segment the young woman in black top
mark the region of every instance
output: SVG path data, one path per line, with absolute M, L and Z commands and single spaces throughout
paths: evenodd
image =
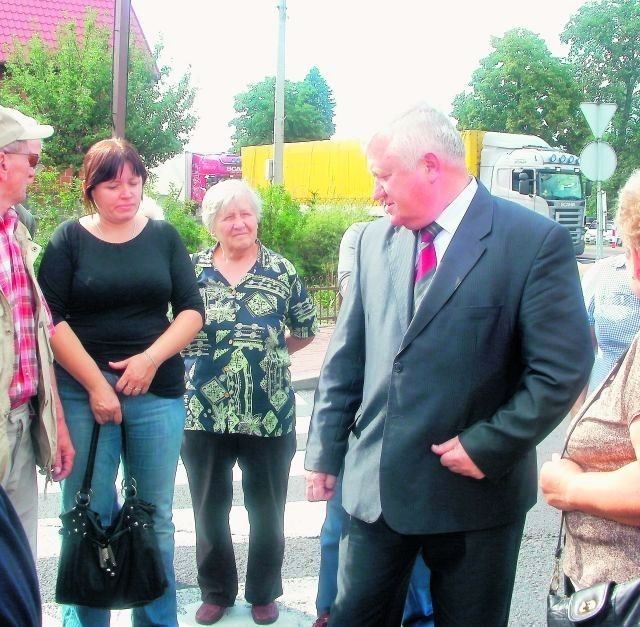
M 99 512 L 104 525 L 109 523 L 114 507 L 114 486 L 121 455 L 121 421 L 126 425 L 128 466 L 137 483 L 139 498 L 156 504 L 155 527 L 170 586 L 162 597 L 133 611 L 133 625 L 177 625 L 173 558 L 174 548 L 172 514 L 173 488 L 185 417 L 183 399 L 183 366 L 179 351 L 193 338 L 203 324 L 203 304 L 197 288 L 188 254 L 175 228 L 163 221 L 148 220 L 138 211 L 147 172 L 136 150 L 124 140 L 108 139 L 91 146 L 85 158 L 84 201 L 90 212 L 78 220 L 67 221 L 56 229 L 42 259 L 39 279 L 53 315 L 55 332 L 51 342 L 58 366 L 59 388 L 76 454 L 75 469 L 62 486 L 64 511 L 72 507 L 84 473 L 94 420 L 102 424 L 93 479 L 92 508 Z M 64 608 L 65 623 L 90 626 L 108 624 L 108 610 L 74 606 Z

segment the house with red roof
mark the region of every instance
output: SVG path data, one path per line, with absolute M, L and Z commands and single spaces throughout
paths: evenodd
M 45 44 L 55 45 L 57 28 L 62 24 L 74 21 L 79 35 L 83 37 L 84 23 L 89 8 L 95 12 L 97 24 L 113 30 L 115 14 L 115 0 L 1 0 L 2 7 L 0 13 L 0 77 L 8 56 L 13 48 L 15 38 L 21 43 L 27 43 L 35 33 L 39 34 Z M 135 13 L 132 7 L 130 21 L 131 42 L 151 56 L 151 50 Z

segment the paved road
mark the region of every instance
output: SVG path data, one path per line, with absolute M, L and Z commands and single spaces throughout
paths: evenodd
M 298 396 L 298 449 L 292 465 L 285 522 L 287 541 L 283 573 L 285 594 L 280 598 L 281 614 L 279 625 L 309 627 L 315 615 L 314 604 L 319 557 L 318 536 L 324 515 L 324 504 L 305 502 L 303 486 L 303 457 L 313 392 L 302 391 Z M 541 626 L 545 624 L 545 602 L 552 561 L 558 516 L 540 501 L 529 515 L 522 547 L 510 622 L 511 627 Z M 176 562 L 180 625 L 196 625 L 193 616 L 199 602 L 199 593 L 196 583 L 194 529 L 190 499 L 184 469 L 180 465 L 177 477 L 174 516 L 176 527 Z M 57 535 L 59 495 L 55 487 L 41 501 L 39 519 L 39 553 L 38 568 L 40 572 L 46 627 L 60 626 L 58 607 L 52 602 L 59 544 Z M 239 470 L 234 475 L 234 505 L 230 516 L 241 581 L 246 567 L 248 523 L 243 504 Z M 227 626 L 254 626 L 243 598 L 241 589 L 235 609 L 219 624 Z M 542 443 L 538 450 L 541 462 L 560 448 L 565 426 L 561 426 Z M 116 612 L 111 622 L 116 626 L 130 624 L 127 612 Z
M 583 255 L 579 257 L 579 261 L 593 262 L 596 257 L 596 245 L 586 245 Z M 610 246 L 605 245 L 603 248 L 603 257 L 608 257 L 616 255 L 621 253 L 624 249 L 618 247 L 614 248 Z

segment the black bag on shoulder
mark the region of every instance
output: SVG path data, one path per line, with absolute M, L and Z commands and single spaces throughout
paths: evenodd
M 168 584 L 156 537 L 152 515 L 156 507 L 137 498 L 135 479 L 128 474 L 126 459 L 126 430 L 124 440 L 125 474 L 122 490 L 125 500 L 113 523 L 107 529 L 103 528 L 99 514 L 89 508 L 91 497 L 91 484 L 100 429 L 100 424 L 94 423 L 88 461 L 83 483 L 75 498 L 76 504 L 70 511 L 61 515 L 62 527 L 60 531 L 62 539 L 55 598 L 57 603 L 112 609 L 126 609 L 144 605 L 162 596 Z

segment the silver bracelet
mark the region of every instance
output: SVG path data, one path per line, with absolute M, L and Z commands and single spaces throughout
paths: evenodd
M 156 369 L 160 368 L 159 367 L 158 364 L 155 360 L 147 351 L 148 350 L 145 350 L 143 351 L 147 358 L 149 359 Z

